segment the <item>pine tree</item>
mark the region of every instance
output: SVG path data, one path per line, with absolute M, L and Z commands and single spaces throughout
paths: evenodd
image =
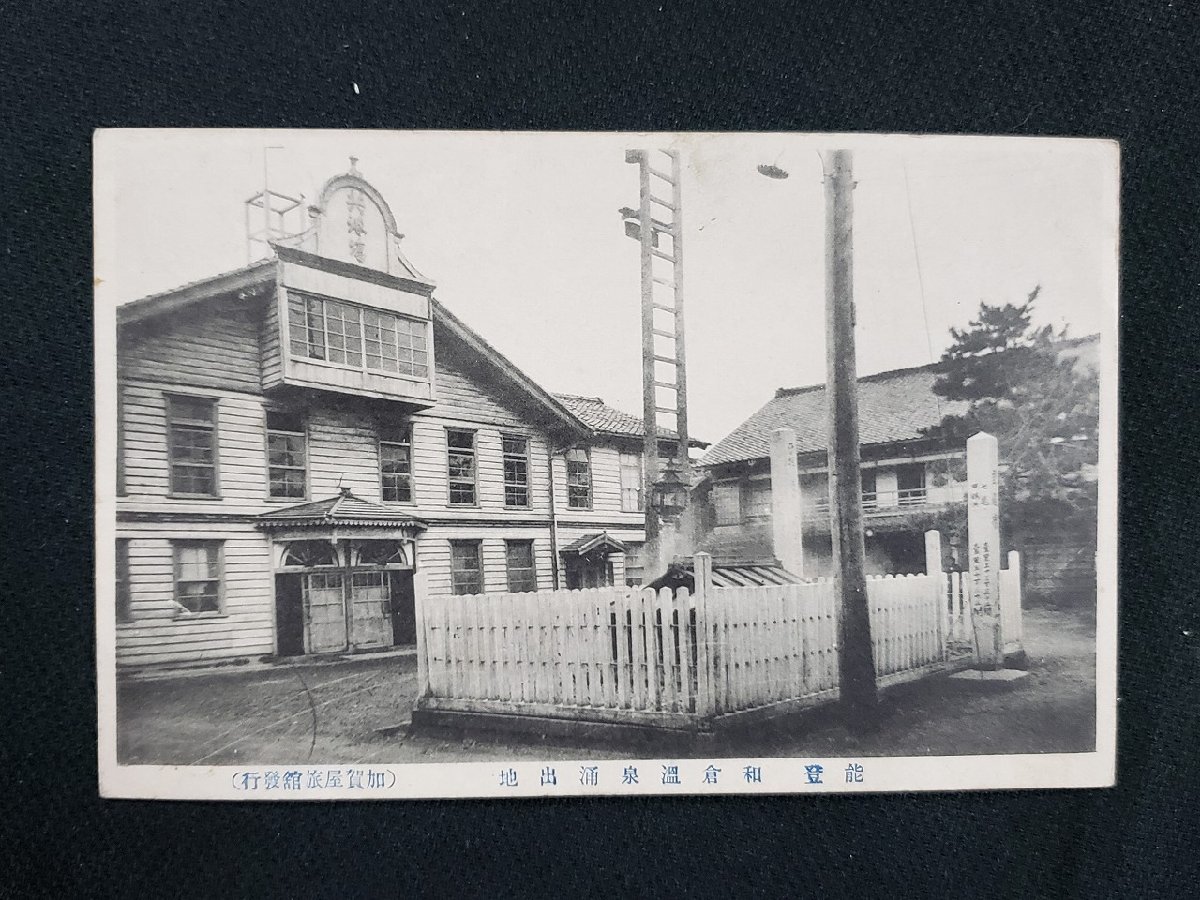
M 998 438 L 1001 463 L 1001 506 L 1003 521 L 1009 532 L 1052 527 L 1080 528 L 1092 533 L 1096 523 L 1096 473 L 1098 446 L 1098 382 L 1095 372 L 1062 352 L 1067 329 L 1057 332 L 1050 326 L 1036 327 L 1031 323 L 1040 285 L 1021 304 L 981 305 L 978 316 L 965 330 L 951 329 L 952 344 L 941 357 L 942 371 L 932 390 L 942 397 L 970 403 L 966 414 L 945 416 L 939 426 L 925 432 L 961 447 L 969 436 L 983 429 Z

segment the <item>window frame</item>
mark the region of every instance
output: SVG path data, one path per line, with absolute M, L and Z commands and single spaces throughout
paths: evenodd
M 741 481 L 734 479 L 723 481 L 715 482 L 712 489 L 710 498 L 714 516 L 714 525 L 720 527 L 740 525 L 742 521 L 741 508 Z M 730 490 L 733 495 L 733 500 L 729 518 L 722 518 L 722 507 L 717 501 L 717 495 L 719 490 Z
M 221 500 L 220 467 L 220 443 L 219 438 L 220 416 L 220 401 L 217 396 L 193 394 L 164 392 L 167 460 L 167 480 L 168 496 L 172 498 L 206 500 Z M 175 458 L 173 432 L 177 421 L 171 409 L 179 400 L 206 402 L 210 404 L 212 412 L 211 422 L 206 424 L 211 428 L 212 442 L 212 461 L 211 465 L 213 486 L 212 493 L 196 493 L 175 490 L 175 465 L 188 465 L 201 468 L 204 464 L 177 462 Z M 183 421 L 184 427 L 197 427 L 195 421 Z
M 132 602 L 131 561 L 131 549 L 132 539 L 127 537 L 117 537 L 115 541 L 115 570 L 114 574 L 115 588 L 115 618 L 118 625 L 128 624 L 133 621 Z
M 771 481 L 769 477 L 748 478 L 739 493 L 739 503 L 741 522 L 758 522 L 772 517 L 771 498 Z M 756 491 L 765 487 L 768 496 L 765 511 L 756 511 L 753 498 Z
M 263 426 L 266 480 L 266 499 L 271 502 L 304 502 L 310 499 L 311 489 L 311 466 L 309 426 L 308 416 L 303 412 L 294 413 L 290 410 L 264 406 Z M 304 465 L 300 467 L 290 466 L 273 466 L 271 462 L 271 437 L 273 433 L 302 437 L 303 443 L 303 453 Z M 271 472 L 273 468 L 293 471 L 299 468 L 304 474 L 304 493 L 300 496 L 279 496 L 272 494 L 272 481 Z M 303 418 L 303 430 L 297 431 L 270 427 L 270 418 L 273 413 L 284 414 L 291 413 Z
M 565 476 L 565 482 L 567 498 L 567 510 L 592 510 L 594 505 L 594 481 L 590 447 L 571 447 L 564 452 Z M 572 462 L 569 455 L 574 452 L 580 452 L 584 454 L 584 461 L 587 467 L 587 505 L 577 505 L 572 500 L 571 466 Z
M 645 468 L 643 454 L 627 451 L 619 451 L 618 465 L 621 495 L 621 511 L 626 512 L 640 513 L 645 511 Z M 626 484 L 626 473 L 633 468 L 625 463 L 626 458 L 635 458 L 637 463 L 637 482 L 636 487 L 632 488 Z M 636 503 L 631 508 L 626 501 L 626 493 L 630 490 L 636 490 Z
M 469 428 L 454 426 L 445 426 L 445 440 L 447 483 L 447 493 L 446 498 L 447 506 L 459 508 L 479 508 L 479 463 L 478 430 Z M 470 434 L 471 438 L 472 478 L 471 476 L 472 498 L 470 502 L 454 500 L 455 477 L 452 475 L 450 462 L 452 451 L 463 452 L 463 448 L 452 448 L 450 444 L 451 433 Z M 462 484 L 464 480 L 459 478 L 457 483 Z
M 895 466 L 897 505 L 902 507 L 917 506 L 927 502 L 928 496 L 928 475 L 925 464 L 921 462 L 915 462 Z M 919 485 L 915 487 L 901 487 L 901 473 L 912 473 L 919 476 Z
M 288 289 L 286 293 L 285 312 L 287 322 L 286 339 L 289 358 L 309 364 L 322 365 L 345 370 L 423 382 L 432 381 L 433 362 L 431 321 L 425 319 L 318 294 Z M 357 366 L 348 362 L 337 362 L 330 359 L 331 352 L 328 307 L 331 303 L 355 312 L 358 339 L 356 355 L 359 360 Z M 375 355 L 384 360 L 383 331 L 379 324 L 372 326 L 380 330 L 379 354 L 368 354 L 368 345 L 366 313 L 373 313 L 381 323 L 385 316 L 397 321 L 394 330 L 397 367 L 395 371 L 369 365 L 368 356 Z M 310 356 L 310 348 L 316 346 L 311 339 L 314 326 L 309 303 L 321 304 L 320 331 L 324 356 Z M 298 324 L 304 335 L 304 351 L 300 352 L 294 344 L 300 342 L 292 336 L 293 311 L 292 299 L 299 301 L 304 313 L 304 320 Z M 401 322 L 407 323 L 410 331 L 404 333 L 413 343 L 419 337 L 424 347 L 400 347 Z M 400 355 L 406 349 L 413 358 L 409 365 L 414 371 L 402 371 Z M 417 373 L 416 353 L 424 354 L 423 373 Z M 339 352 L 348 358 L 346 335 L 342 333 L 343 345 Z M 418 336 L 411 331 L 417 325 L 424 332 Z M 345 316 L 339 316 L 342 322 L 346 322 Z
M 382 503 L 408 505 L 416 505 L 416 492 L 414 468 L 414 430 L 412 421 L 408 421 L 399 426 L 399 434 L 407 440 L 389 439 L 398 432 L 388 427 L 379 427 L 377 434 L 377 452 L 379 467 L 380 498 Z M 408 500 L 388 499 L 385 495 L 384 447 L 408 447 Z
M 501 448 L 504 503 L 505 508 L 514 509 L 529 509 L 532 505 L 532 451 L 530 435 L 518 432 L 503 431 L 499 434 L 501 438 Z M 525 481 L 523 485 L 518 485 L 509 481 L 507 465 L 511 460 L 518 460 L 524 464 Z M 509 494 L 510 486 L 523 488 L 525 495 L 525 503 L 510 503 Z M 505 445 L 507 440 L 518 440 L 524 443 L 524 453 L 520 456 L 508 452 Z
M 482 541 L 478 539 L 452 539 L 448 541 L 450 560 L 450 582 L 451 596 L 467 596 L 485 593 L 485 580 L 484 559 L 482 551 Z M 458 572 L 455 566 L 455 552 L 458 547 L 474 547 L 475 558 L 477 562 L 478 591 L 463 591 L 459 590 Z
M 878 476 L 880 470 L 876 467 L 860 469 L 860 501 L 864 510 L 875 510 L 879 505 Z M 866 481 L 869 477 L 872 489 L 868 492 L 866 488 Z
M 224 616 L 226 614 L 224 540 L 220 539 L 190 539 L 171 539 L 172 557 L 172 596 L 175 606 L 175 619 L 192 619 Z M 216 595 L 217 609 L 193 611 L 180 601 L 181 550 L 187 547 L 201 546 L 215 549 L 216 577 L 201 580 L 191 579 L 184 583 L 192 583 L 200 581 L 208 582 L 215 581 L 217 585 Z
M 509 593 L 536 593 L 538 589 L 538 584 L 535 540 L 531 538 L 523 539 L 505 539 L 505 564 L 507 587 Z M 529 550 L 529 565 L 527 569 L 530 588 L 526 589 L 515 587 L 513 577 L 514 569 L 510 555 L 512 548 L 517 546 L 527 546 Z M 517 571 L 526 571 L 526 567 L 518 567 Z

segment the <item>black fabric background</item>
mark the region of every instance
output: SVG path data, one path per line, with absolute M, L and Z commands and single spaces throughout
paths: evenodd
M 1197 8 L 1189 2 L 922 3 L 899 6 L 837 2 L 780 4 L 473 5 L 347 1 L 336 5 L 176 3 L 4 3 L 3 191 L 0 368 L 4 378 L 3 605 L 3 850 L 12 894 L 271 896 L 689 894 L 1020 896 L 1197 896 L 1197 715 L 1200 627 L 1195 590 L 1197 365 Z M 167 126 L 874 131 L 1076 135 L 1118 138 L 1123 143 L 1122 554 L 1119 787 L 1105 791 L 803 798 L 444 802 L 300 805 L 101 802 L 96 793 L 91 494 L 91 130 L 97 126 Z

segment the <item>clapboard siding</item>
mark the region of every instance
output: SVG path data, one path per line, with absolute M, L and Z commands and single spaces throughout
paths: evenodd
M 347 487 L 360 499 L 379 503 L 381 491 L 377 441 L 378 433 L 376 422 L 368 416 L 322 404 L 310 408 L 308 418 L 309 476 L 309 493 L 314 500 L 337 495 L 339 487 Z
M 280 299 L 273 293 L 268 299 L 266 306 L 260 333 L 261 357 L 261 382 L 264 390 L 274 387 L 283 381 L 284 373 L 284 364 L 281 343 L 281 322 L 279 308 Z
M 210 397 L 217 400 L 218 491 L 222 499 L 238 502 L 261 500 L 265 492 L 265 444 L 262 400 L 254 395 L 236 394 L 216 390 L 206 391 L 190 386 L 185 388 L 124 382 L 120 387 L 123 403 L 126 494 L 140 500 L 157 499 L 169 503 L 169 470 L 167 444 L 167 395 L 174 393 Z
M 559 516 L 564 522 L 593 519 L 601 516 L 605 519 L 626 520 L 632 525 L 645 520 L 642 512 L 628 512 L 621 510 L 620 451 L 617 447 L 600 444 L 590 447 L 590 459 L 592 482 L 592 505 L 590 510 L 573 509 L 568 506 L 568 500 L 565 458 L 560 454 L 554 458 L 555 491 L 559 509 Z
M 199 522 L 194 524 L 120 526 L 117 537 L 129 538 L 130 621 L 117 626 L 117 662 L 121 665 L 140 665 L 272 654 L 274 647 L 274 618 L 270 545 L 266 538 L 248 525 L 216 526 Z M 221 616 L 181 614 L 174 600 L 174 561 L 173 540 L 213 539 L 222 541 L 223 573 L 223 603 Z
M 429 597 L 451 595 L 450 540 L 472 540 L 480 542 L 485 591 L 507 591 L 507 570 L 505 540 L 533 540 L 536 576 L 539 590 L 553 589 L 553 573 L 548 528 L 515 527 L 498 536 L 493 528 L 485 531 L 467 526 L 432 528 L 419 539 L 417 549 L 419 567 L 426 572 Z
M 455 343 L 446 340 L 444 332 L 435 328 L 436 354 L 436 402 L 431 412 L 452 417 L 513 427 L 524 427 L 529 419 L 528 413 L 519 408 L 520 404 L 507 398 L 492 385 L 493 376 L 487 367 L 465 355 Z
M 261 356 L 259 347 L 263 313 L 262 302 L 228 297 L 215 299 L 163 318 L 137 324 L 122 330 L 119 352 L 119 372 L 125 378 L 151 380 L 224 389 L 261 392 Z

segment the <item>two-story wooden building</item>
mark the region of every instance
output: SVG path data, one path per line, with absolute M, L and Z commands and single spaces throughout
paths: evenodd
M 432 297 L 434 285 L 403 256 L 395 218 L 382 196 L 353 169 L 326 182 L 305 232 L 274 244 L 272 256 L 239 269 L 123 305 L 118 310 L 117 660 L 120 665 L 177 664 L 384 648 L 414 640 L 413 571 L 424 570 L 431 596 L 616 584 L 638 578 L 637 553 L 643 539 L 641 466 L 629 450 L 640 442 L 641 422 L 595 400 L 550 395 Z
M 941 423 L 943 416 L 964 414 L 968 404 L 941 398 L 932 391 L 941 369 L 940 364 L 889 371 L 860 378 L 858 396 L 862 466 L 862 496 L 868 571 L 873 574 L 924 572 L 924 531 L 941 529 L 949 557 L 943 562 L 948 568 L 965 566 L 966 482 L 965 448 L 929 438 L 923 432 Z M 731 563 L 774 559 L 772 512 L 771 434 L 782 427 L 795 431 L 803 528 L 804 576 L 831 575 L 831 551 L 827 447 L 827 408 L 824 384 L 796 388 L 780 388 L 768 402 L 707 452 L 700 463 L 706 474 L 696 504 L 702 511 L 696 545 L 713 553 L 716 563 Z M 1092 336 L 1062 342 L 1060 354 L 1095 369 L 1099 338 Z

